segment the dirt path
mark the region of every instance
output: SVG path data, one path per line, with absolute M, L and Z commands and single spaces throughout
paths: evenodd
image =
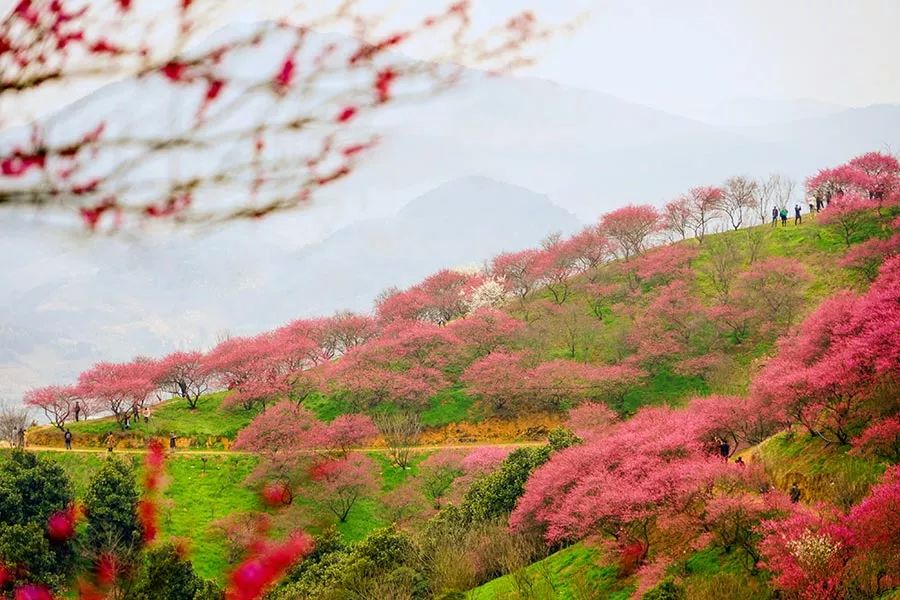
M 546 442 L 534 441 L 526 442 L 505 442 L 483 443 L 449 444 L 414 446 L 409 449 L 413 452 L 419 453 L 449 449 L 459 449 L 463 450 L 484 447 L 509 448 L 533 447 L 542 446 Z M 174 454 L 191 456 L 196 455 L 228 456 L 233 455 L 252 455 L 250 452 L 230 450 L 208 450 L 184 448 L 178 448 Z M 29 446 L 25 449 L 36 452 L 46 452 L 104 454 L 108 453 L 107 448 L 74 448 L 70 451 L 59 447 Z M 390 450 L 385 447 L 367 447 L 353 449 L 354 452 L 371 452 L 386 453 Z M 115 449 L 113 454 L 143 454 L 148 451 L 142 448 L 138 449 L 128 448 L 126 449 Z

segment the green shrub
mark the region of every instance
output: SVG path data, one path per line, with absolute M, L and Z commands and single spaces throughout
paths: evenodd
M 139 549 L 141 541 L 141 529 L 136 512 L 138 497 L 134 470 L 131 465 L 117 459 L 109 458 L 91 480 L 84 501 L 87 516 L 86 542 L 89 549 L 94 552 L 115 551 L 122 559 L 131 556 Z
M 133 589 L 127 596 L 128 600 L 154 600 L 158 598 L 165 598 L 169 600 L 194 600 L 197 592 L 201 587 L 202 582 L 195 573 L 191 563 L 173 543 L 168 543 L 149 549 L 146 553 Z
M 665 580 L 657 585 L 642 596 L 642 600 L 685 600 L 685 594 L 683 589 L 677 585 L 671 580 Z
M 50 542 L 46 534 L 48 520 L 53 514 L 66 509 L 73 502 L 73 494 L 70 480 L 60 466 L 28 452 L 14 451 L 0 465 L 0 564 L 17 565 L 18 569 L 13 570 L 13 583 L 38 582 L 54 587 L 63 582 L 72 565 L 73 554 L 69 543 Z

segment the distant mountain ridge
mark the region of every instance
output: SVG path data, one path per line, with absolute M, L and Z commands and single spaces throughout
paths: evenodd
M 481 176 L 470 176 L 448 182 L 412 201 L 391 217 L 359 222 L 342 229 L 321 243 L 298 251 L 294 268 L 313 279 L 319 277 L 329 282 L 328 303 L 343 300 L 346 308 L 369 310 L 374 296 L 390 285 L 409 285 L 440 269 L 481 263 L 499 253 L 534 246 L 552 232 L 573 233 L 583 225 L 575 216 L 551 202 L 547 196 Z M 331 312 L 324 302 L 316 310 Z

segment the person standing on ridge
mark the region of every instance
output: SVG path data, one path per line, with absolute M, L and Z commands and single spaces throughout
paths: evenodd
M 73 438 L 71 431 L 67 428 L 65 431 L 64 436 L 65 446 L 66 450 L 71 450 L 72 448 L 72 436 Z
M 783 227 L 786 227 L 788 216 L 788 212 L 786 208 L 787 207 L 782 207 L 779 214 L 780 215 L 781 221 Z
M 76 399 L 76 401 L 74 409 L 74 413 L 76 422 L 78 422 L 81 411 L 80 403 Z
M 115 445 L 115 438 L 112 433 L 109 433 L 106 438 L 105 442 L 107 447 L 108 453 L 112 453 Z
M 795 216 L 795 222 L 794 220 L 795 225 L 803 224 L 802 223 L 802 209 L 800 205 L 796 204 L 794 208 Z
M 773 207 L 772 210 L 772 225 L 774 228 L 777 224 L 777 223 L 779 216 L 779 211 L 777 207 Z
M 169 441 L 169 446 L 170 450 L 174 452 L 176 448 L 176 443 L 177 437 L 175 433 L 171 431 Z

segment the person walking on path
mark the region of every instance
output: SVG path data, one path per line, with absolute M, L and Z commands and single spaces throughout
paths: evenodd
M 802 209 L 801 207 L 798 203 L 794 208 L 795 215 L 795 219 L 794 221 L 795 225 L 803 224 L 802 223 Z
M 786 208 L 787 207 L 785 207 L 780 210 L 780 214 L 781 222 L 783 227 L 786 227 L 788 216 L 788 212 Z
M 774 228 L 777 224 L 777 223 L 779 216 L 779 211 L 777 207 L 773 207 L 772 210 L 772 225 Z
M 72 437 L 73 437 L 71 432 L 67 427 L 64 434 L 64 438 L 66 450 L 71 450 L 72 448 Z
M 144 423 L 149 423 L 149 421 L 151 413 L 149 406 L 143 408 L 143 415 Z
M 719 439 L 719 451 L 720 455 L 726 462 L 730 454 L 730 445 L 725 439 Z
M 17 432 L 17 444 L 20 449 L 25 449 L 25 428 L 20 427 Z
M 106 438 L 105 442 L 107 447 L 108 453 L 112 453 L 115 445 L 115 438 L 112 433 L 109 433 Z
M 789 490 L 790 501 L 795 504 L 799 502 L 801 496 L 801 492 L 799 487 L 795 481 L 791 486 Z
M 176 443 L 177 437 L 175 433 L 171 431 L 169 439 L 169 446 L 170 450 L 174 452 L 176 448 Z

